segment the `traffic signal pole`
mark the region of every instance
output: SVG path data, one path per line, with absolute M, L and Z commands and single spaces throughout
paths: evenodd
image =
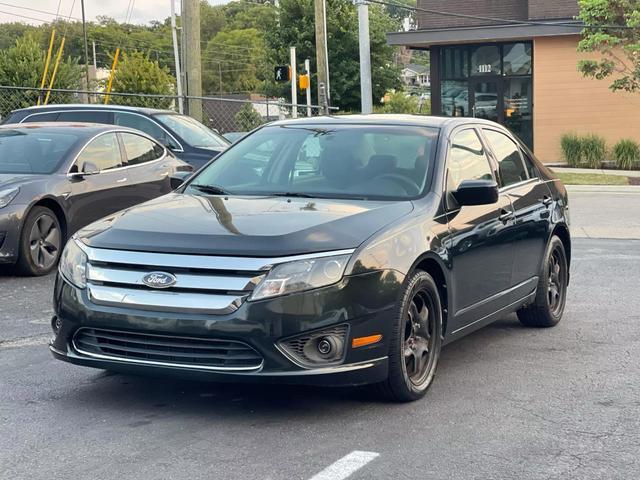
M 292 118 L 297 118 L 297 80 L 296 55 L 296 47 L 290 47 L 290 65 L 291 79 L 290 77 L 291 85 L 291 91 L 292 113 Z

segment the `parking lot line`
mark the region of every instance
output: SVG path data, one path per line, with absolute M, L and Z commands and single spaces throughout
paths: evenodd
M 355 472 L 379 456 L 379 454 L 375 452 L 359 451 L 354 451 L 340 459 L 317 474 L 313 476 L 310 480 L 342 480 L 347 478 Z
M 42 345 L 47 343 L 51 338 L 50 333 L 45 335 L 38 335 L 11 340 L 4 341 L 0 341 L 0 348 L 13 348 L 29 346 Z

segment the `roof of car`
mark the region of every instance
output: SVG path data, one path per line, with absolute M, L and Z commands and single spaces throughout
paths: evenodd
M 157 109 L 142 107 L 125 106 L 119 105 L 89 104 L 54 104 L 50 105 L 34 106 L 15 110 L 12 112 L 37 111 L 66 110 L 76 110 L 80 109 L 93 110 L 112 110 L 131 111 L 150 115 L 162 113 L 175 114 L 175 111 L 163 109 Z
M 65 130 L 74 130 L 74 132 L 80 132 L 86 135 L 94 135 L 106 131 L 116 130 L 120 131 L 125 130 L 140 133 L 135 130 L 125 127 L 103 124 L 75 122 L 35 122 L 33 123 L 25 123 L 0 125 L 0 130 L 28 130 L 26 131 L 36 130 L 46 132 Z
M 318 125 L 360 124 L 369 125 L 395 125 L 416 126 L 433 127 L 437 128 L 450 127 L 465 124 L 482 124 L 498 126 L 495 122 L 485 120 L 477 118 L 461 117 L 445 117 L 422 115 L 396 114 L 374 114 L 366 115 L 356 114 L 354 115 L 344 115 L 312 117 L 275 121 L 270 125 L 290 125 L 294 124 L 307 125 L 311 124 Z

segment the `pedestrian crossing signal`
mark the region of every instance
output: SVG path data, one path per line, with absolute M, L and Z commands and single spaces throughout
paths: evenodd
M 291 73 L 290 68 L 287 64 L 286 66 L 276 66 L 274 70 L 274 74 L 275 76 L 274 78 L 276 82 L 289 82 L 291 79 Z
M 299 78 L 299 86 L 300 90 L 306 90 L 310 85 L 309 76 L 307 75 L 300 75 Z

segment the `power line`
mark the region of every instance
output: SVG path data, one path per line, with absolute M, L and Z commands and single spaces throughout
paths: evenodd
M 450 17 L 495 22 L 501 24 L 516 24 L 536 26 L 563 26 L 587 28 L 602 29 L 636 29 L 639 27 L 632 27 L 625 25 L 610 25 L 592 26 L 586 25 L 576 22 L 543 22 L 531 20 L 517 20 L 466 14 L 428 9 L 417 7 L 412 7 L 381 0 L 367 0 L 371 3 L 387 6 L 390 6 L 411 11 L 427 13 L 434 15 L 448 16 Z

